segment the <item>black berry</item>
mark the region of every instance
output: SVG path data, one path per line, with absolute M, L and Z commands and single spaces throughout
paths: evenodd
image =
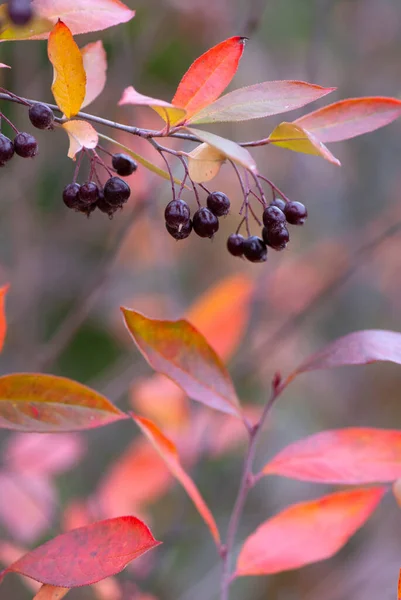
M 267 257 L 267 249 L 266 245 L 263 240 L 256 236 L 251 236 L 244 240 L 243 247 L 243 251 L 245 258 L 251 262 L 262 262 L 266 261 Z
M 2 134 L 0 134 L 0 165 L 3 165 L 13 157 L 14 153 L 14 147 L 13 143 L 9 138 Z
M 215 216 L 220 217 L 228 214 L 230 207 L 230 201 L 228 197 L 224 193 L 216 191 L 209 194 L 207 198 L 207 206 L 209 209 Z
M 71 183 L 64 187 L 62 196 L 65 205 L 69 208 L 77 210 L 80 206 L 80 201 L 78 197 L 79 192 L 81 186 L 77 183 Z
M 302 203 L 295 201 L 291 201 L 286 204 L 285 209 L 285 215 L 288 223 L 295 225 L 300 225 L 304 224 L 306 218 L 308 213 L 306 207 Z
M 183 224 L 177 227 L 171 226 L 167 221 L 165 224 L 167 230 L 170 235 L 177 240 L 181 240 L 187 238 L 190 234 L 192 230 L 192 224 L 191 220 L 189 220 Z
M 116 170 L 118 175 L 122 177 L 125 177 L 130 175 L 137 170 L 138 165 L 129 155 L 122 153 L 117 153 L 112 155 L 112 167 Z
M 25 25 L 29 23 L 33 16 L 33 11 L 30 0 L 8 0 L 7 12 L 10 19 L 15 25 L 21 26 Z
M 264 210 L 263 215 L 263 222 L 266 227 L 271 227 L 285 222 L 286 218 L 284 213 L 278 206 L 270 205 Z
M 99 197 L 99 188 L 95 182 L 90 181 L 82 185 L 79 190 L 78 195 L 79 202 L 82 209 L 86 209 L 91 206 L 96 204 Z
M 206 207 L 202 207 L 195 212 L 193 216 L 193 228 L 195 232 L 201 237 L 207 238 L 205 237 L 211 238 L 218 231 L 219 227 L 219 222 L 217 217 Z
M 16 154 L 24 158 L 29 158 L 33 157 L 37 154 L 38 150 L 38 144 L 34 136 L 26 132 L 19 132 L 14 139 L 14 147 Z
M 284 249 L 289 241 L 289 233 L 287 228 L 282 224 L 280 224 L 270 228 L 264 227 L 262 231 L 262 237 L 267 246 L 279 251 Z
M 103 191 L 105 199 L 110 205 L 120 207 L 127 201 L 130 195 L 131 191 L 129 185 L 124 181 L 118 177 L 112 177 L 106 181 Z
M 111 206 L 105 199 L 103 189 L 99 189 L 99 194 L 98 199 L 96 203 L 96 207 L 102 212 L 106 214 L 110 217 L 111 219 L 114 214 L 119 208 L 118 206 Z
M 169 226 L 177 228 L 180 225 L 186 224 L 190 218 L 190 210 L 188 204 L 184 201 L 180 199 L 174 199 L 167 204 L 164 215 L 166 222 Z
M 280 198 L 276 198 L 271 202 L 270 206 L 275 206 L 279 208 L 284 212 L 285 206 L 286 206 L 286 202 Z
M 54 115 L 52 109 L 46 105 L 42 103 L 35 103 L 30 107 L 29 112 L 29 118 L 33 126 L 41 130 L 53 128 L 52 127 L 54 119 Z
M 234 256 L 243 256 L 243 247 L 245 239 L 242 235 L 237 233 L 238 234 L 232 234 L 228 237 L 227 242 L 227 248 L 230 253 Z

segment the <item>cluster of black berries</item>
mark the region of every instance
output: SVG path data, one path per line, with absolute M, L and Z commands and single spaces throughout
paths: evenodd
M 191 220 L 190 208 L 186 202 L 181 199 L 174 199 L 166 206 L 165 213 L 166 228 L 170 235 L 177 240 L 181 240 L 187 238 L 190 234 L 192 230 L 201 237 L 206 238 L 212 238 L 219 228 L 219 218 L 228 214 L 230 207 L 230 200 L 224 193 L 216 191 L 209 194 L 207 198 L 207 207 L 200 207 L 193 215 Z
M 9 18 L 15 25 L 19 26 L 23 26 L 28 24 L 32 20 L 33 16 L 33 8 L 31 4 L 31 0 L 8 0 L 7 10 Z
M 229 252 L 234 256 L 242 256 L 252 262 L 264 262 L 267 258 L 267 247 L 279 251 L 285 248 L 290 238 L 287 224 L 298 225 L 302 225 L 305 221 L 307 214 L 306 208 L 302 203 L 294 201 L 285 202 L 277 197 L 271 204 L 264 209 L 263 216 L 263 222 L 262 237 L 252 236 L 245 238 L 240 233 L 231 234 L 227 241 L 227 247 Z

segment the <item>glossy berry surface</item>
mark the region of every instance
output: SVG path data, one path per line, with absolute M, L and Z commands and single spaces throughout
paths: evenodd
M 267 259 L 267 249 L 266 245 L 262 239 L 256 236 L 251 236 L 244 240 L 243 247 L 243 251 L 245 258 L 251 262 L 265 262 Z
M 128 155 L 123 153 L 117 153 L 112 155 L 112 167 L 116 170 L 118 175 L 122 177 L 125 177 L 130 175 L 136 171 L 138 166 L 136 162 Z
M 131 191 L 129 185 L 124 181 L 118 177 L 112 177 L 106 181 L 103 189 L 105 200 L 110 204 L 118 207 L 123 205 L 128 199 L 130 195 Z
M 243 246 L 245 239 L 241 234 L 235 233 L 229 236 L 227 240 L 227 248 L 230 254 L 238 257 L 243 255 Z
M 79 191 L 81 186 L 77 183 L 69 183 L 64 189 L 62 195 L 64 203 L 68 208 L 74 209 L 78 209 L 80 205 L 80 201 L 78 197 Z
M 3 165 L 13 157 L 14 153 L 14 147 L 13 143 L 9 138 L 2 134 L 0 134 L 0 164 Z
M 116 211 L 120 207 L 113 206 L 108 203 L 105 199 L 103 190 L 99 188 L 99 194 L 98 199 L 96 203 L 96 206 L 101 212 L 106 214 L 111 218 Z
M 275 198 L 270 204 L 270 206 L 275 206 L 279 208 L 284 212 L 285 206 L 286 206 L 286 202 L 280 198 Z
M 30 107 L 29 112 L 29 118 L 33 126 L 37 127 L 36 128 L 44 130 L 52 127 L 54 120 L 54 116 L 53 112 L 50 107 L 42 103 L 35 103 Z
M 264 227 L 262 231 L 262 238 L 266 245 L 276 250 L 283 250 L 286 246 L 289 241 L 289 234 L 288 229 L 282 224 L 271 228 Z
M 286 204 L 285 211 L 286 218 L 289 223 L 295 225 L 303 225 L 307 217 L 307 210 L 305 206 L 301 203 L 296 201 L 291 201 Z
M 7 8 L 8 15 L 10 19 L 15 25 L 22 26 L 28 24 L 31 20 L 33 16 L 33 11 L 30 0 L 9 0 Z
M 276 226 L 276 225 L 284 223 L 286 221 L 286 217 L 283 211 L 279 207 L 270 205 L 264 210 L 263 215 L 263 222 L 266 227 Z
M 202 207 L 195 212 L 193 216 L 193 228 L 196 234 L 202 237 L 207 238 L 211 238 L 218 231 L 219 227 L 219 222 L 217 217 L 206 207 Z
M 78 198 L 82 207 L 88 207 L 95 204 L 99 197 L 99 188 L 95 182 L 90 181 L 82 185 L 78 193 Z
M 209 209 L 215 216 L 220 217 L 228 214 L 230 207 L 230 201 L 228 197 L 224 193 L 216 191 L 208 195 L 207 200 L 207 206 Z
M 192 230 L 192 223 L 189 219 L 187 222 L 177 227 L 169 225 L 166 221 L 165 225 L 167 230 L 170 235 L 177 240 L 181 240 L 187 238 L 190 234 Z
M 190 218 L 190 209 L 187 203 L 180 199 L 174 199 L 167 204 L 164 214 L 166 222 L 169 226 L 177 228 L 180 225 L 186 224 Z
M 38 144 L 34 136 L 26 132 L 19 132 L 14 139 L 14 147 L 16 154 L 24 158 L 29 158 L 33 157 L 37 154 L 38 150 Z

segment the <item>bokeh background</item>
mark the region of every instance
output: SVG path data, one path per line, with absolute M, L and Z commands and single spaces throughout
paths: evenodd
M 284 253 L 270 253 L 267 264 L 255 265 L 228 256 L 224 240 L 237 227 L 241 194 L 231 168 L 224 166 L 213 186 L 230 194 L 233 210 L 212 242 L 195 236 L 177 244 L 164 230 L 163 210 L 171 195 L 170 185 L 141 169 L 129 180 L 133 191 L 129 205 L 110 222 L 102 213 L 87 218 L 66 209 L 61 200 L 62 189 L 71 179 L 75 165 L 66 157 L 67 139 L 62 132 L 36 132 L 41 154 L 32 161 L 15 158 L 1 171 L 0 234 L 0 282 L 11 282 L 7 302 L 8 334 L 1 360 L 1 373 L 41 370 L 67 376 L 94 387 L 124 408 L 131 406 L 157 420 L 181 448 L 182 458 L 212 509 L 224 533 L 238 485 L 244 438 L 232 422 L 183 398 L 174 387 L 155 379 L 123 328 L 119 307 L 125 305 L 154 317 L 177 318 L 189 313 L 227 361 L 241 398 L 254 416 L 266 399 L 274 371 L 286 373 L 315 350 L 338 336 L 363 328 L 401 329 L 401 215 L 400 122 L 372 134 L 330 147 L 343 163 L 341 170 L 322 160 L 272 147 L 254 151 L 261 170 L 293 199 L 306 203 L 310 214 L 304 228 L 293 228 L 291 242 Z M 314 107 L 343 98 L 364 95 L 398 95 L 401 90 L 401 3 L 397 0 L 222 0 L 128 0 L 138 13 L 131 23 L 77 39 L 80 45 L 102 38 L 108 54 L 108 87 L 88 110 L 100 116 L 152 128 L 160 125 L 150 108 L 116 107 L 124 87 L 133 84 L 143 94 L 170 99 L 180 78 L 194 58 L 222 39 L 238 34 L 251 37 L 231 88 L 271 79 L 301 79 L 339 89 Z M 162 464 L 129 422 L 95 431 L 74 436 L 23 436 L 1 432 L 0 509 L 0 559 L 6 566 L 22 551 L 87 520 L 127 513 L 143 516 L 164 545 L 102 585 L 70 591 L 71 599 L 201 600 L 218 597 L 219 565 L 207 531 L 182 489 L 172 481 Z M 257 467 L 290 441 L 323 429 L 352 426 L 401 427 L 401 368 L 382 364 L 302 375 L 286 391 L 273 412 L 258 452 Z M 273 577 L 245 578 L 233 586 L 232 598 L 291 600 L 383 600 L 394 598 L 401 560 L 401 515 L 394 499 L 388 496 L 370 521 L 334 559 Z M 1 44 L 1 61 L 13 66 L 1 75 L 1 85 L 23 96 L 51 101 L 52 71 L 46 55 L 46 42 L 25 42 Z M 252 490 L 238 537 L 238 543 L 261 522 L 288 504 L 322 495 L 330 488 L 271 477 Z M 259 139 L 281 121 L 280 117 L 212 129 L 237 140 Z M 2 584 L 1 597 L 21 600 L 32 597 L 31 587 L 12 575 Z M 31 130 L 24 107 L 3 103 L 1 109 L 23 130 Z M 102 130 L 156 160 L 146 143 Z M 290 114 L 295 118 L 310 108 Z

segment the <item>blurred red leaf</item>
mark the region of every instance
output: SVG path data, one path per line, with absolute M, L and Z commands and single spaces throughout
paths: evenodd
M 34 373 L 17 373 L 0 377 L 0 427 L 8 429 L 30 432 L 55 432 L 79 430 L 96 428 L 128 417 L 100 394 L 86 386 L 72 380 L 63 377 Z
M 400 572 L 398 583 L 398 592 L 397 596 L 398 600 L 401 600 L 401 569 Z
M 14 562 L 22 556 L 27 552 L 26 548 L 22 548 L 21 546 L 18 546 L 13 543 L 0 540 L 0 562 L 6 566 Z M 19 578 L 26 588 L 35 593 L 40 589 L 40 583 L 36 582 L 31 579 L 21 575 Z M 0 584 L 1 582 L 1 573 L 0 575 Z
M 219 151 L 229 159 L 247 169 L 256 173 L 257 171 L 257 166 L 254 159 L 247 149 L 241 146 L 232 140 L 222 137 L 210 132 L 188 127 L 184 128 L 193 135 L 195 135 L 198 139 Z
M 141 314 L 129 309 L 122 308 L 126 325 L 140 351 L 152 367 L 158 372 L 166 375 L 174 381 L 192 398 L 223 412 L 241 417 L 241 411 L 236 393 L 230 377 L 220 358 L 209 345 L 204 337 L 186 320 L 173 321 L 150 319 Z
M 340 167 L 340 162 L 316 136 L 296 123 L 282 122 L 273 130 L 269 137 L 270 143 L 296 152 L 319 156 Z
M 6 569 L 2 575 L 13 572 L 25 575 L 39 582 L 57 586 L 70 588 L 92 584 L 121 571 L 126 567 L 128 563 L 160 544 L 153 536 L 147 526 L 140 520 L 132 516 L 126 516 L 97 522 L 85 527 L 79 528 L 58 536 L 29 552 Z
M 300 480 L 320 482 L 325 483 L 358 484 L 391 481 L 401 478 L 401 431 L 363 428 L 349 428 L 322 432 L 298 441 L 286 447 L 280 452 L 261 470 L 264 475 L 280 475 Z
M 0 287 L 0 352 L 2 350 L 6 336 L 7 326 L 5 311 L 5 296 L 9 288 L 9 284 Z
M 390 123 L 401 115 L 401 100 L 385 97 L 367 97 L 342 100 L 300 117 L 294 123 L 314 134 L 320 141 L 325 143 L 345 140 L 373 131 Z
M 343 547 L 350 537 L 365 523 L 377 506 L 386 491 L 385 487 L 375 488 L 359 489 L 331 494 L 316 500 L 294 504 L 264 523 L 245 541 L 238 558 L 236 573 L 237 576 L 270 574 L 301 567 L 330 557 Z
M 196 59 L 184 75 L 179 84 L 171 104 L 187 109 L 187 119 L 218 98 L 231 81 L 236 71 L 244 49 L 246 38 L 235 36 L 218 44 Z
M 168 468 L 185 489 L 202 517 L 209 528 L 212 535 L 218 545 L 220 542 L 220 536 L 214 518 L 194 483 L 181 466 L 178 454 L 175 446 L 172 441 L 167 438 L 153 422 L 148 419 L 135 415 L 131 413 L 132 418 L 151 442 L 162 457 L 166 463 Z
M 81 108 L 88 106 L 92 102 L 100 95 L 104 88 L 106 83 L 107 57 L 102 41 L 99 40 L 88 44 L 81 49 L 84 67 L 86 75 L 86 88 L 85 97 L 83 102 Z
M 149 106 L 165 121 L 171 124 L 174 124 L 184 119 L 186 113 L 185 109 L 177 107 L 170 103 L 163 100 L 157 99 L 143 95 L 136 91 L 132 86 L 130 86 L 125 89 L 121 98 L 118 104 L 121 105 L 128 105 L 126 104 L 136 105 Z
M 292 80 L 287 81 L 268 81 L 235 90 L 218 99 L 193 116 L 188 122 L 196 124 L 219 122 L 242 121 L 265 117 L 290 111 L 312 102 L 332 92 L 335 88 L 327 88 L 301 81 Z
M 70 588 L 61 587 L 57 587 L 46 584 L 44 584 L 35 596 L 33 600 L 59 600 L 65 596 L 70 590 Z

